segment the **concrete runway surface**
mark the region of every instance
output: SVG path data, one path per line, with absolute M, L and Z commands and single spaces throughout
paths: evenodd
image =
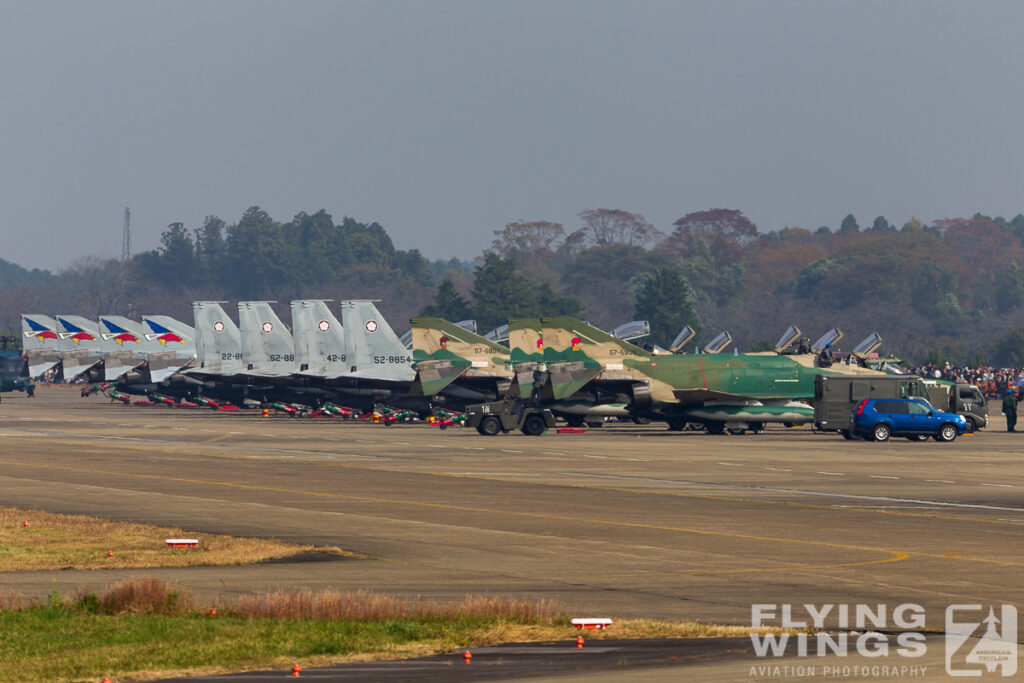
M 288 562 L 238 568 L 28 572 L 4 576 L 5 588 L 35 595 L 103 586 L 137 573 L 173 579 L 210 598 L 281 587 L 373 591 L 446 600 L 477 594 L 558 600 L 575 615 L 675 619 L 748 625 L 753 604 L 919 604 L 927 612 L 927 628 L 941 630 L 944 610 L 949 603 L 1024 604 L 1024 586 L 1019 580 L 1024 551 L 1024 435 L 1006 433 L 997 408 L 991 429 L 945 444 L 898 439 L 880 445 L 800 429 L 771 428 L 762 435 L 722 436 L 668 432 L 659 426 L 608 426 L 581 434 L 482 437 L 471 430 L 274 417 L 190 409 L 111 405 L 104 397 L 80 398 L 76 388 L 39 387 L 36 399 L 6 393 L 0 406 L 0 504 L 340 547 L 367 557 L 326 562 Z

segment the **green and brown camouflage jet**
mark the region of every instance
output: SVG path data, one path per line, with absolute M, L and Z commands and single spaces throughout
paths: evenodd
M 814 377 L 819 374 L 841 374 L 799 362 L 793 356 L 740 354 L 656 355 L 638 346 L 616 338 L 590 325 L 569 317 L 542 318 L 544 354 L 551 376 L 551 390 L 555 399 L 589 390 L 618 387 L 635 416 L 667 421 L 671 429 L 681 429 L 688 423 L 702 423 L 709 432 L 759 430 L 766 423 L 805 424 L 813 421 Z M 562 365 L 567 372 L 557 372 Z
M 444 386 L 442 394 L 470 398 L 476 395 L 481 402 L 503 398 L 535 400 L 541 402 L 556 415 L 575 425 L 602 420 L 608 416 L 630 417 L 622 396 L 594 390 L 578 393 L 568 392 L 555 398 L 551 391 L 544 359 L 540 318 L 509 318 L 509 349 L 440 318 L 420 317 L 411 320 L 414 362 L 417 368 L 442 361 L 466 367 L 466 371 L 450 384 Z M 554 376 L 560 381 L 568 377 L 572 363 L 555 366 Z M 430 383 L 424 380 L 424 393 L 430 392 Z M 535 387 L 534 378 L 542 378 L 543 382 Z
M 443 361 L 454 366 L 462 366 L 466 370 L 452 383 L 443 383 L 443 377 L 434 382 L 421 371 L 424 395 L 446 394 L 469 400 L 487 401 L 500 399 L 508 391 L 513 375 L 509 349 L 441 318 L 431 317 L 417 317 L 411 319 L 414 367 L 427 369 L 432 364 Z

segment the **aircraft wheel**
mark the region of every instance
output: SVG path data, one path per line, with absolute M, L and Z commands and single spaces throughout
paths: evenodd
M 497 417 L 493 416 L 486 416 L 481 422 L 476 429 L 481 435 L 488 436 L 495 436 L 501 429 L 501 424 Z
M 750 425 L 752 433 L 762 433 L 765 429 L 765 423 L 761 422 L 755 422 Z
M 567 423 L 571 427 L 575 428 L 579 428 L 584 425 L 585 421 L 583 416 L 575 415 L 570 415 L 565 418 Z
M 745 433 L 747 429 L 741 428 L 728 428 L 726 431 L 731 435 L 741 435 Z
M 525 420 L 522 427 L 522 431 L 525 435 L 532 436 L 539 436 L 546 431 L 546 425 L 543 418 L 537 414 L 530 414 Z
M 945 442 L 952 442 L 957 438 L 958 434 L 957 428 L 953 424 L 947 423 L 942 425 L 936 438 L 938 441 Z
M 725 427 L 724 423 L 710 422 L 706 424 L 706 429 L 708 434 L 717 435 L 725 434 Z
M 651 420 L 649 418 L 636 416 L 631 418 L 634 423 L 638 425 L 645 425 L 650 424 Z
M 686 426 L 686 421 L 668 420 L 668 431 L 683 431 Z
M 874 426 L 871 433 L 874 441 L 881 442 L 887 441 L 891 435 L 891 428 L 887 425 L 883 423 L 879 423 Z

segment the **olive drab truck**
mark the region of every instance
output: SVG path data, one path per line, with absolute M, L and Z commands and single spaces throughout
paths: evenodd
M 988 426 L 987 407 L 983 396 L 977 387 L 969 384 L 927 379 L 911 375 L 860 375 L 854 376 L 832 375 L 820 375 L 815 378 L 814 425 L 819 431 L 838 431 L 846 438 L 851 438 L 848 430 L 850 415 L 860 401 L 871 398 L 905 398 L 918 397 L 926 399 L 937 409 L 963 415 L 968 423 L 968 428 L 971 432 Z

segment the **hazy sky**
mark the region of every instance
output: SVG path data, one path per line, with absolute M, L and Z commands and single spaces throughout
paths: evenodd
M 490 243 L 493 231 L 514 220 L 553 220 L 575 230 L 582 209 L 613 208 L 642 213 L 662 231 L 687 212 L 721 207 L 741 210 L 763 230 L 838 224 L 851 211 L 865 227 L 880 213 L 899 226 L 913 214 L 925 220 L 984 213 L 1012 216 L 1022 211 L 1024 2 L 865 1 L 645 2 L 554 1 L 285 1 L 61 2 L 0 0 L 0 256 L 28 267 L 61 268 L 80 255 L 119 256 L 124 204 L 133 208 L 133 250 L 153 249 L 168 222 L 196 228 L 209 213 L 233 223 L 255 203 L 279 221 L 319 209 L 384 226 L 400 248 L 420 248 L 427 257 L 473 257 Z

